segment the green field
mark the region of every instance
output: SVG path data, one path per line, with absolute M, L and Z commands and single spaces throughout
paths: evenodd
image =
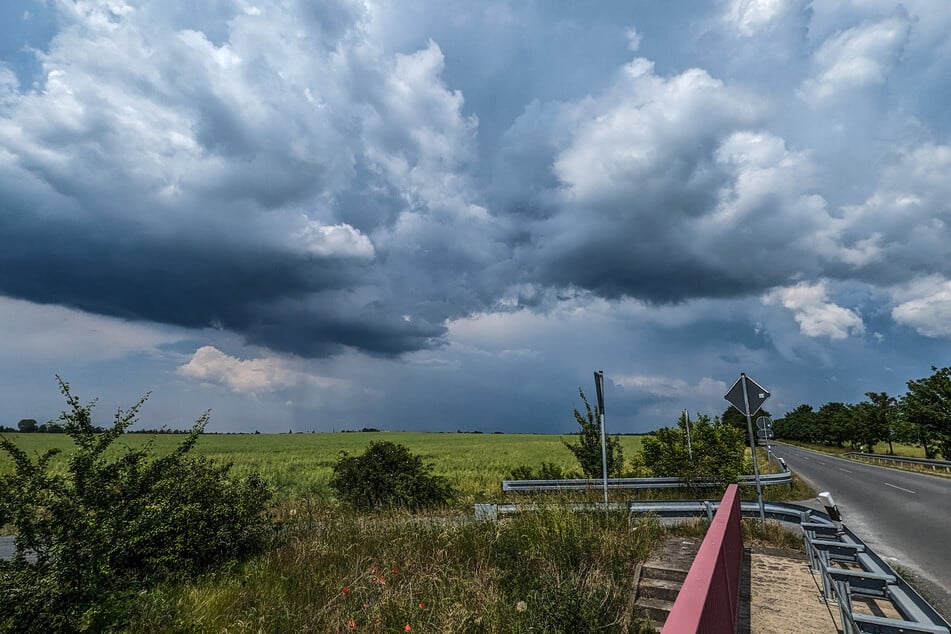
M 342 450 L 357 455 L 372 441 L 386 440 L 404 445 L 433 467 L 433 473 L 447 477 L 461 495 L 460 503 L 498 499 L 502 481 L 514 467 L 521 465 L 538 466 L 543 462 L 551 462 L 565 469 L 578 471 L 578 462 L 562 442 L 572 440 L 572 435 L 482 434 L 394 432 L 232 435 L 202 434 L 193 452 L 233 464 L 233 472 L 237 477 L 257 472 L 274 487 L 277 497 L 285 499 L 309 495 L 329 495 L 328 481 Z M 30 455 L 37 455 L 52 447 L 64 451 L 52 462 L 54 470 L 65 466 L 68 453 L 74 446 L 66 434 L 13 434 L 5 436 Z M 115 445 L 120 451 L 124 447 L 140 447 L 147 442 L 154 442 L 155 454 L 168 454 L 185 437 L 178 435 L 125 434 Z M 629 461 L 640 451 L 642 436 L 620 436 L 625 456 Z M 0 453 L 0 472 L 10 471 L 12 465 L 8 456 Z

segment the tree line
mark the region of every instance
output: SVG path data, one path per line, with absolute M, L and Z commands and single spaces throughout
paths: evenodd
M 816 410 L 809 404 L 800 405 L 772 424 L 776 438 L 866 451 L 873 454 L 876 443 L 888 442 L 888 454 L 893 454 L 895 442 L 922 447 L 927 458 L 951 459 L 951 367 L 938 368 L 932 365 L 932 375 L 907 381 L 907 392 L 899 396 L 890 395 L 886 392 L 866 392 L 864 400 L 858 403 L 828 402 Z

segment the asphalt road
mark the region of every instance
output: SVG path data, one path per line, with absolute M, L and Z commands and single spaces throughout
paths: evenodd
M 773 445 L 775 455 L 785 459 L 789 467 L 818 491 L 830 491 L 843 517 L 843 521 L 877 553 L 893 564 L 913 573 L 911 580 L 946 618 L 951 614 L 951 479 L 869 465 L 785 445 Z

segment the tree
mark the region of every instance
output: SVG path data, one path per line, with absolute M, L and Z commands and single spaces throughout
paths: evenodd
M 17 425 L 19 432 L 24 433 L 35 433 L 37 430 L 37 421 L 34 419 L 21 419 Z
M 578 460 L 585 477 L 596 478 L 603 476 L 602 465 L 602 453 L 600 421 L 587 400 L 583 389 L 579 388 L 579 393 L 585 408 L 584 415 L 576 408 L 572 411 L 579 426 L 578 439 L 577 443 L 564 442 L 565 446 L 571 451 Z M 607 469 L 608 475 L 616 477 L 622 475 L 624 464 L 623 451 L 619 438 L 615 436 L 607 436 L 605 440 Z
M 841 402 L 829 402 L 820 407 L 813 418 L 814 423 L 813 428 L 817 434 L 817 441 L 830 446 L 841 447 L 843 443 L 847 441 L 851 443 L 853 450 L 855 446 L 855 428 L 853 415 L 851 407 Z
M 859 429 L 860 435 L 867 436 L 867 440 L 877 442 L 881 440 L 887 440 L 889 445 L 889 454 L 894 456 L 893 441 L 894 434 L 893 423 L 896 416 L 897 400 L 884 392 L 866 392 L 866 396 L 868 400 L 867 417 L 865 425 L 865 430 Z M 869 446 L 869 453 L 873 453 L 872 442 Z
M 816 442 L 815 423 L 816 414 L 811 405 L 802 404 L 786 414 L 783 418 L 776 422 L 773 427 L 776 437 L 784 439 L 802 442 Z
M 690 445 L 688 449 L 685 417 L 681 415 L 675 428 L 665 427 L 644 438 L 642 452 L 644 464 L 658 477 L 678 477 L 687 481 L 711 479 L 720 483 L 734 482 L 746 471 L 745 450 L 747 433 L 734 426 L 717 419 L 712 422 L 708 416 L 702 415 L 690 423 Z
M 918 428 L 920 441 L 925 450 L 926 457 L 933 458 L 936 449 L 947 459 L 951 459 L 951 367 L 939 368 L 932 366 L 932 376 L 907 382 L 908 391 L 902 399 L 901 407 L 906 420 Z

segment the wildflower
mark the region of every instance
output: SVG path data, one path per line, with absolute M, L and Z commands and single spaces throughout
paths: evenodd
M 406 632 L 410 632 L 412 629 L 411 625 L 407 623 L 404 628 L 405 633 Z
M 418 607 L 420 608 L 424 608 L 426 607 L 426 603 L 424 602 L 419 602 Z
M 342 593 L 346 594 L 350 592 L 350 591 L 349 587 L 344 586 L 342 590 Z
M 398 570 L 395 566 L 392 570 L 392 571 L 394 574 L 398 574 L 399 571 Z
M 518 601 L 516 605 L 516 610 L 519 612 L 523 612 L 527 610 L 527 603 L 524 601 Z
M 362 609 L 365 610 L 368 608 L 368 604 L 364 603 L 362 606 Z
M 355 621 L 351 619 L 352 620 L 349 620 L 347 624 L 349 629 L 355 629 Z

